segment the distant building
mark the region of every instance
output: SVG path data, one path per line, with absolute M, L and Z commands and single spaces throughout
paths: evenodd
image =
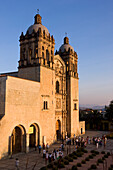
M 25 35 L 22 33 L 20 37 L 20 58 L 19 63 L 18 72 L 5 73 L 0 76 L 0 143 L 0 157 L 10 154 L 20 152 L 29 152 L 29 149 L 43 143 L 47 143 L 51 144 L 58 139 L 64 139 L 66 135 L 73 137 L 74 135 L 78 135 L 85 132 L 85 122 L 79 122 L 79 96 L 78 83 L 77 58 L 78 60 L 77 54 L 69 43 L 69 38 L 67 37 L 64 38 L 64 44 L 60 47 L 58 52 L 54 56 L 54 48 L 55 42 L 54 38 L 50 34 L 47 28 L 43 26 L 41 21 L 41 17 L 38 13 L 35 17 L 35 23 L 29 27 Z

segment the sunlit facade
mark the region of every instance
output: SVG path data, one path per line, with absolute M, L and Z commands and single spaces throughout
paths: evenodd
M 14 72 L 1 74 L 0 79 L 0 146 L 0 157 L 3 157 L 8 154 L 13 154 L 19 152 L 29 152 L 30 148 L 37 146 L 40 144 L 47 143 L 51 144 L 57 140 L 63 139 L 67 136 L 71 137 L 85 133 L 85 122 L 79 122 L 79 93 L 77 63 L 78 58 L 77 54 L 69 43 L 69 38 L 67 37 L 64 38 L 64 42 L 56 53 L 54 54 L 55 41 L 53 36 L 51 36 L 47 28 L 42 25 L 41 16 L 38 14 L 36 14 L 34 24 L 29 27 L 24 36 L 23 32 L 20 37 L 20 58 L 19 62 L 18 71 Z

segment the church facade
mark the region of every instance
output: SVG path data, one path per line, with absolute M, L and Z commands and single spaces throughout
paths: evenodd
M 36 146 L 40 144 L 47 143 L 51 144 L 57 140 L 63 139 L 67 136 L 71 137 L 85 133 L 85 122 L 79 122 L 79 90 L 78 81 L 79 81 L 77 69 L 77 62 L 78 58 L 77 54 L 69 43 L 69 38 L 67 37 L 64 38 L 64 42 L 54 56 L 54 51 L 55 41 L 53 36 L 51 36 L 47 28 L 42 25 L 41 16 L 38 14 L 36 14 L 34 24 L 29 27 L 25 35 L 22 33 L 20 37 L 20 57 L 19 64 L 17 72 L 5 73 L 0 75 L 0 142 L 0 158 L 1 158 L 8 154 L 13 154 L 19 152 L 29 152 L 29 149 Z

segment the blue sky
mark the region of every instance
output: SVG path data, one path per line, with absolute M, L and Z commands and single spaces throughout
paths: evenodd
M 30 1 L 26 0 L 21 0 L 17 1 L 13 0 L 5 0 L 0 2 L 0 73 L 5 72 L 16 71 L 18 66 L 19 54 L 19 37 L 22 31 L 25 33 L 28 27 L 34 23 L 34 17 L 38 8 L 42 17 L 42 24 L 47 27 L 51 35 L 54 35 L 55 41 L 56 42 L 55 49 L 58 50 L 62 43 L 66 31 L 69 38 L 71 44 L 74 48 L 77 53 L 79 58 L 78 63 L 79 78 L 80 105 L 108 105 L 111 100 L 113 100 L 113 0 L 69 0 L 59 0 L 55 1 L 51 0 L 34 0 Z

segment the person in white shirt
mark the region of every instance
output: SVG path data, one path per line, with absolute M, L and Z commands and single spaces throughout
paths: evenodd
M 47 150 L 43 149 L 43 158 L 47 157 L 46 156 L 46 151 Z
M 56 154 L 56 158 L 59 159 L 59 151 L 57 150 Z

